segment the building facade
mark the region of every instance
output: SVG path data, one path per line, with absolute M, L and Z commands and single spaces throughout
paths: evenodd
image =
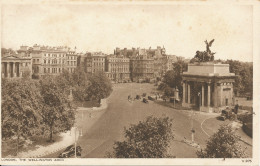
M 66 54 L 66 60 L 67 62 L 66 69 L 69 73 L 73 73 L 75 70 L 77 66 L 77 60 L 78 54 L 75 53 L 75 51 L 68 51 Z
M 20 50 L 18 50 L 18 53 L 24 54 L 25 49 L 29 53 L 31 57 L 32 61 L 32 70 L 33 76 L 38 77 L 40 77 L 46 75 L 58 75 L 64 71 L 64 70 L 68 70 L 70 73 L 74 71 L 77 66 L 77 54 L 68 47 L 56 47 L 42 46 L 35 44 L 33 47 L 21 46 Z
M 20 78 L 26 76 L 31 77 L 32 73 L 32 58 L 26 54 L 25 53 L 25 57 L 23 54 L 10 55 L 12 54 L 6 54 L 8 55 L 4 55 L 1 59 L 2 74 L 2 78 Z
M 229 64 L 215 64 L 212 62 L 207 62 L 205 63 L 197 63 L 188 65 L 188 71 L 183 73 L 183 94 L 182 105 L 186 107 L 197 107 L 200 111 L 209 112 L 220 112 L 224 107 L 234 105 L 234 100 L 233 85 L 235 77 L 235 74 L 229 72 Z
M 131 80 L 137 82 L 141 81 L 142 80 L 149 80 L 154 79 L 154 58 L 150 57 L 149 58 L 145 49 L 141 49 L 138 54 L 137 56 L 130 58 L 130 64 Z
M 87 55 L 84 59 L 84 67 L 86 72 L 88 73 L 105 72 L 105 58 L 106 60 L 105 54 L 104 54 L 100 52 L 96 53 L 88 53 Z
M 106 58 L 105 69 L 107 77 L 111 80 L 115 82 L 129 82 L 130 80 L 130 59 L 126 57 L 122 56 L 117 56 L 113 55 L 111 56 L 107 56 Z

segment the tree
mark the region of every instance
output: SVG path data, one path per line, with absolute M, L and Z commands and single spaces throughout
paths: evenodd
M 244 152 L 241 147 L 242 146 L 238 143 L 239 139 L 239 136 L 236 135 L 232 129 L 233 128 L 229 125 L 222 125 L 219 129 L 214 135 L 210 137 L 206 147 L 204 150 L 198 151 L 197 152 L 197 156 L 201 158 L 240 158 L 244 156 Z
M 252 98 L 253 94 L 253 65 L 252 63 L 236 61 L 237 60 L 227 60 L 227 61 L 223 63 L 226 63 L 230 65 L 230 71 L 231 73 L 235 73 L 236 76 L 234 86 L 234 93 L 238 94 L 237 95 L 241 93 L 243 95 L 241 96 L 246 96 L 248 93 Z
M 88 97 L 89 100 L 99 100 L 107 97 L 111 94 L 112 90 L 112 85 L 110 81 L 103 72 L 97 72 L 99 73 L 94 73 L 94 74 L 90 76 L 89 81 L 90 84 L 87 89 Z
M 121 158 L 160 158 L 171 157 L 167 152 L 170 142 L 174 138 L 172 128 L 172 119 L 165 117 L 159 118 L 150 116 L 144 121 L 140 122 L 136 125 L 131 125 L 129 129 L 125 129 L 125 140 L 121 142 L 119 141 L 115 142 L 113 149 L 114 150 L 110 157 Z
M 41 94 L 43 98 L 43 105 L 40 113 L 42 118 L 42 129 L 44 134 L 46 130 L 47 131 L 49 132 L 49 141 L 53 142 L 53 134 L 65 131 L 70 130 L 74 123 L 75 117 L 75 110 L 68 99 L 68 94 L 64 93 L 64 89 L 60 88 L 57 78 L 49 77 L 48 76 L 40 80 L 41 90 Z
M 17 140 L 17 150 L 19 147 L 19 141 L 22 139 L 28 139 L 32 136 L 38 135 L 40 132 L 39 128 L 41 119 L 39 112 L 41 108 L 41 103 L 42 99 L 39 91 L 37 82 L 30 80 L 24 80 L 22 81 L 18 80 L 14 80 L 10 81 L 3 79 L 2 82 L 2 114 L 1 118 L 2 122 L 2 138 L 6 139 Z
M 167 71 L 164 77 L 163 82 L 165 82 L 168 86 L 172 88 L 176 88 L 176 87 L 178 88 L 180 93 L 180 97 L 182 97 L 182 73 L 187 70 L 187 63 L 182 60 L 178 60 L 177 62 L 173 63 L 173 70 L 171 70 Z
M 165 88 L 169 86 L 166 84 L 167 83 L 161 82 L 158 87 L 157 89 L 160 90 L 164 91 Z
M 174 91 L 172 87 L 171 89 L 168 85 L 164 90 L 164 95 L 168 97 L 174 96 Z

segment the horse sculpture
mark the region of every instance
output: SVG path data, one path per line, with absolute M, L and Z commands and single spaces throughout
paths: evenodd
M 206 45 L 206 51 L 196 51 L 196 55 L 194 57 L 197 62 L 203 62 L 214 61 L 214 54 L 216 53 L 212 53 L 210 49 L 211 46 L 214 41 L 214 39 L 212 40 L 208 43 L 207 40 L 205 41 Z

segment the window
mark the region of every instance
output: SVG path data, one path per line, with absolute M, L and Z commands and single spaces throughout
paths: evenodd
M 33 59 L 33 63 L 35 63 L 35 59 Z
M 44 64 L 46 64 L 46 60 L 44 60 Z

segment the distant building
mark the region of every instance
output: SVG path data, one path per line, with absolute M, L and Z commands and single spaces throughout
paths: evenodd
M 159 46 L 155 49 L 149 48 L 150 49 L 136 48 L 129 49 L 125 48 L 123 49 L 117 48 L 113 51 L 116 56 L 123 56 L 129 58 L 130 58 L 130 76 L 133 81 L 137 81 L 141 79 L 145 79 L 147 80 L 152 79 L 158 77 L 162 77 L 167 71 L 172 69 L 172 63 L 176 61 L 176 56 L 172 56 L 166 55 L 166 51 L 164 47 Z
M 174 55 L 165 55 L 158 58 L 155 58 L 154 61 L 154 69 L 155 77 L 162 77 L 167 71 L 172 70 L 173 70 L 173 63 L 177 61 L 177 57 Z
M 32 58 L 29 51 L 26 46 L 22 46 L 21 48 L 22 49 L 17 51 L 18 53 L 19 54 L 12 53 L 8 53 L 2 56 L 1 59 L 2 74 L 2 78 L 20 78 L 26 75 L 28 75 L 30 78 L 32 74 Z
M 137 81 L 141 79 L 147 79 L 149 80 L 154 78 L 154 59 L 148 57 L 146 52 L 144 49 L 140 49 L 138 55 L 134 57 L 131 57 L 130 60 L 130 67 L 131 77 L 132 81 Z
M 75 70 L 77 66 L 77 56 L 79 55 L 74 52 L 76 51 L 68 51 L 66 55 L 67 64 L 66 66 L 66 70 L 70 72 L 71 73 L 73 73 Z
M 83 65 L 85 69 L 85 72 L 89 73 L 104 72 L 105 72 L 105 54 L 104 54 L 100 52 L 95 52 L 97 53 L 87 53 L 87 54 L 84 59 Z
M 110 56 L 107 56 L 106 58 L 105 69 L 107 77 L 111 80 L 115 82 L 126 82 L 130 81 L 130 67 L 129 69 L 130 63 L 130 59 L 126 57 L 123 56 L 119 56 L 114 55 Z
M 67 53 L 69 53 L 70 49 L 69 47 L 52 47 L 46 46 L 34 45 L 32 48 L 32 53 L 31 51 L 33 63 L 33 74 L 40 76 L 47 75 L 57 75 L 61 73 L 65 70 L 66 70 L 68 65 L 67 58 L 71 56 L 67 56 Z
M 162 49 L 159 45 L 156 49 L 152 49 L 151 47 L 148 49 L 133 48 L 131 49 L 124 48 L 124 49 L 117 48 L 114 50 L 114 54 L 116 55 L 120 55 L 125 57 L 130 58 L 134 57 L 141 53 L 145 51 L 148 57 L 151 58 L 158 58 L 164 55 L 165 55 L 166 51 L 164 47 Z

